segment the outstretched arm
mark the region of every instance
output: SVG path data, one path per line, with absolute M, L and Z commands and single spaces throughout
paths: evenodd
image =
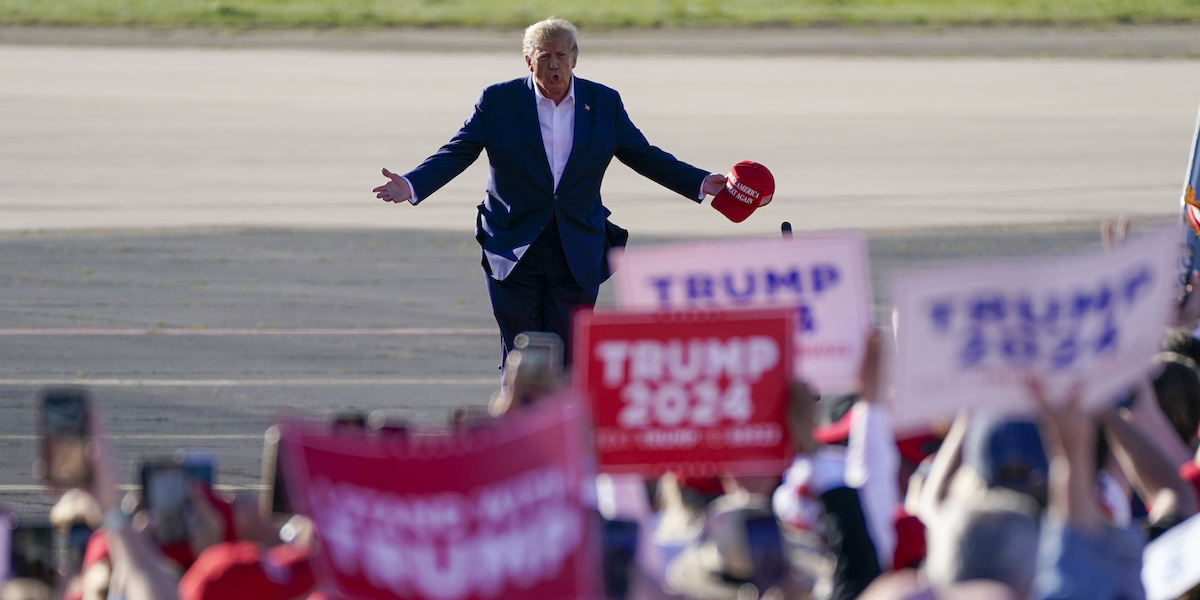
M 1028 386 L 1029 394 L 1041 413 L 1043 438 L 1050 464 L 1049 483 L 1049 513 L 1068 525 L 1088 534 L 1094 534 L 1103 526 L 1103 518 L 1096 497 L 1096 468 L 1094 455 L 1096 427 L 1090 416 L 1080 407 L 1082 386 L 1076 382 L 1063 398 L 1053 400 L 1048 397 L 1041 379 L 1032 379 Z
M 941 513 L 943 503 L 948 496 L 951 483 L 962 464 L 963 448 L 970 422 L 970 414 L 964 409 L 957 414 L 938 449 L 934 455 L 928 472 L 918 494 L 915 514 L 926 524 L 935 522 Z
M 1115 410 L 1101 412 L 1100 418 L 1114 456 L 1142 498 L 1146 500 L 1150 510 L 1150 522 L 1154 523 L 1174 515 L 1182 521 L 1197 512 L 1196 491 L 1179 476 L 1178 469 L 1154 444 L 1145 434 L 1120 417 Z
M 149 541 L 143 534 L 133 530 L 120 508 L 120 494 L 117 487 L 119 480 L 106 435 L 98 416 L 93 414 L 92 422 L 94 429 L 89 449 L 89 455 L 93 476 L 89 491 L 105 515 L 105 526 L 114 570 L 121 570 L 124 574 L 124 598 L 131 600 L 170 600 L 177 598 L 176 591 L 177 580 L 164 569 Z

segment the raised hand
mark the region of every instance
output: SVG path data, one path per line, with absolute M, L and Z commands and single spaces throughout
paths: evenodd
M 1076 381 L 1061 398 L 1048 398 L 1043 382 L 1035 377 L 1027 385 L 1030 398 L 1041 414 L 1043 440 L 1050 463 L 1049 486 L 1049 511 L 1081 530 L 1093 532 L 1102 525 L 1103 519 L 1097 500 L 1095 460 L 1094 456 L 1096 429 L 1095 420 L 1081 408 L 1082 384 Z
M 813 429 L 817 421 L 817 399 L 807 384 L 800 380 L 793 380 L 790 385 L 787 412 L 787 427 L 796 452 L 810 455 L 816 451 L 817 445 L 813 437 Z
M 879 329 L 872 328 L 867 335 L 865 352 L 860 367 L 859 379 L 860 387 L 860 400 L 866 402 L 879 402 L 884 400 L 882 386 L 883 361 L 882 354 L 882 338 Z

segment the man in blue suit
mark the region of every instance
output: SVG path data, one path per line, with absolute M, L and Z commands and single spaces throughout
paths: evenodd
M 486 198 L 478 208 L 475 236 L 481 245 L 493 310 L 501 332 L 504 356 L 512 348 L 515 335 L 529 330 L 557 333 L 565 342 L 569 362 L 571 315 L 576 308 L 594 306 L 600 285 L 610 275 L 606 254 L 615 236 L 607 236 L 609 211 L 601 202 L 600 192 L 603 174 L 614 157 L 644 176 L 698 203 L 725 186 L 725 177 L 693 167 L 650 144 L 629 118 L 617 91 L 572 75 L 578 54 L 575 27 L 565 20 L 551 18 L 528 27 L 524 36 L 524 55 L 531 75 L 485 88 L 472 113 L 454 138 L 404 177 L 382 170 L 389 181 L 373 190 L 383 201 L 419 203 L 461 173 L 486 149 L 490 166 Z

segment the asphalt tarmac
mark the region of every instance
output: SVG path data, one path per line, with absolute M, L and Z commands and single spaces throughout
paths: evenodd
M 1159 218 L 1177 211 L 1200 99 L 1200 60 L 1114 60 L 1090 58 L 904 58 L 733 54 L 725 56 L 587 54 L 586 37 L 575 74 L 619 89 L 627 110 L 649 140 L 692 164 L 723 174 L 738 160 L 754 160 L 772 169 L 777 189 L 767 217 L 734 225 L 707 207 L 693 207 L 615 161 L 605 177 L 603 196 L 617 223 L 656 235 L 769 235 L 786 219 L 800 231 L 858 228 L 873 230 L 1093 220 L 1121 213 Z M 419 207 L 385 205 L 369 191 L 384 182 L 380 168 L 406 172 L 447 141 L 462 124 L 483 86 L 528 73 L 519 52 L 493 53 L 227 48 L 139 48 L 0 45 L 0 231 L 23 231 L 222 226 L 447 230 L 469 232 L 488 175 L 482 159 Z
M 30 470 L 38 449 L 34 426 L 34 393 L 39 387 L 66 384 L 86 386 L 93 393 L 128 484 L 133 484 L 140 459 L 169 455 L 179 448 L 214 448 L 220 457 L 219 483 L 231 490 L 255 490 L 259 484 L 263 431 L 284 414 L 326 415 L 345 409 L 408 408 L 421 423 L 443 423 L 454 405 L 482 406 L 498 386 L 499 345 L 474 240 L 467 234 L 433 231 L 239 229 L 163 232 L 7 234 L 0 236 L 0 467 L 0 502 L 28 518 L 45 514 L 50 502 Z M 887 322 L 887 278 L 897 270 L 974 258 L 1051 255 L 1095 249 L 1100 243 L 1097 222 L 1065 225 L 975 228 L 874 233 L 869 240 L 877 320 Z M 640 235 L 635 229 L 631 247 L 696 240 Z M 600 305 L 614 304 L 612 284 L 603 285 Z M 1135 230 L 1160 225 L 1163 221 L 1136 221 Z
M 287 411 L 321 415 L 340 408 L 408 407 L 423 421 L 437 422 L 455 405 L 482 405 L 498 386 L 499 343 L 470 226 L 485 175 L 482 161 L 421 207 L 384 205 L 368 191 L 383 181 L 378 168 L 407 169 L 444 142 L 463 120 L 482 85 L 523 74 L 520 55 L 487 48 L 443 52 L 433 45 L 410 49 L 181 44 L 60 45 L 65 41 L 19 40 L 0 30 L 0 333 L 0 502 L 27 518 L 44 514 L 50 503 L 30 471 L 35 452 L 33 395 L 42 385 L 83 384 L 93 391 L 129 485 L 139 460 L 185 447 L 215 448 L 220 456 L 219 483 L 231 490 L 256 490 L 264 429 Z M 600 52 L 582 55 L 577 73 L 621 89 L 631 115 L 652 141 L 696 164 L 721 172 L 739 159 L 756 159 L 774 170 L 779 192 L 773 203 L 736 228 L 707 206 L 693 207 L 614 163 L 603 190 L 617 222 L 631 230 L 633 245 L 732 237 L 775 236 L 783 219 L 802 232 L 857 228 L 868 232 L 878 319 L 886 317 L 886 279 L 898 269 L 976 257 L 1053 254 L 1097 247 L 1099 219 L 1129 213 L 1139 229 L 1174 221 L 1200 92 L 1200 64 L 1186 51 L 1166 58 L 1040 57 L 855 57 L 760 50 L 689 54 L 686 38 L 672 46 L 643 45 L 643 52 Z M 614 291 L 605 285 L 600 304 L 611 304 Z

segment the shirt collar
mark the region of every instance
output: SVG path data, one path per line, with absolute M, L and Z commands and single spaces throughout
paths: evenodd
M 539 104 L 544 100 L 549 100 L 541 91 L 540 87 L 537 84 L 536 79 L 533 82 L 533 90 L 535 94 L 535 103 Z M 563 103 L 566 103 L 569 99 L 573 105 L 574 102 L 575 80 L 573 73 L 571 81 L 567 94 L 564 98 Z

